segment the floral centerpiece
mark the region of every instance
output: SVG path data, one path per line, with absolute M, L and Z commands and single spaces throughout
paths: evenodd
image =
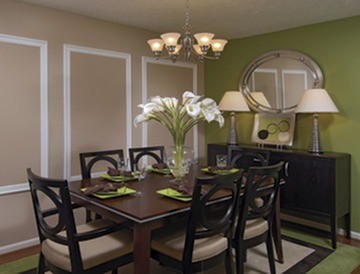
M 221 128 L 224 124 L 224 119 L 215 101 L 210 98 L 203 98 L 189 91 L 185 91 L 183 94 L 181 104 L 178 99 L 173 97 L 164 97 L 156 96 L 149 99 L 147 103 L 138 105 L 138 107 L 142 108 L 142 113 L 136 116 L 134 120 L 134 123 L 137 128 L 139 123 L 146 122 L 150 120 L 154 120 L 166 127 L 172 136 L 174 146 L 173 175 L 176 177 L 182 177 L 184 174 L 184 167 L 183 158 L 185 137 L 191 128 L 200 122 L 205 121 L 210 122 L 215 121 L 219 123 Z

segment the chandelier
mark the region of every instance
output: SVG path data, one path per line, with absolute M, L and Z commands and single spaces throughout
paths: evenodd
M 219 59 L 220 56 L 228 40 L 220 39 L 213 39 L 214 35 L 213 33 L 207 33 L 203 32 L 194 34 L 194 39 L 191 35 L 191 26 L 189 22 L 189 17 L 190 13 L 189 8 L 189 0 L 186 1 L 185 24 L 183 28 L 184 30 L 183 34 L 172 32 L 162 34 L 160 39 L 151 39 L 147 41 L 157 60 L 158 58 L 170 58 L 174 62 L 181 59 L 188 61 L 193 57 L 197 61 L 201 62 L 205 59 Z M 163 48 L 165 47 L 167 54 L 166 56 L 162 56 Z M 208 54 L 210 47 L 213 54 L 208 56 Z

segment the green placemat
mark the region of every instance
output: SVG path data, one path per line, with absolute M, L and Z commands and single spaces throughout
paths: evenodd
M 225 175 L 238 172 L 240 170 L 236 168 L 235 168 L 220 170 L 211 170 L 210 167 L 204 167 L 206 168 L 202 168 L 201 171 L 211 174 L 224 175 Z
M 148 169 L 149 170 L 153 172 L 168 175 L 166 174 L 171 174 L 171 172 L 169 168 L 160 169 L 152 167 L 153 166 L 149 166 Z
M 167 189 L 158 190 L 157 193 L 164 196 L 181 201 L 186 202 L 187 202 L 191 201 L 192 197 L 191 195 L 185 194 L 182 193 L 174 189 L 170 188 L 165 188 Z
M 114 182 L 122 182 L 134 180 L 137 180 L 137 178 L 133 176 L 134 177 L 122 176 L 111 176 L 105 173 L 103 174 L 101 174 L 100 177 L 101 177 Z

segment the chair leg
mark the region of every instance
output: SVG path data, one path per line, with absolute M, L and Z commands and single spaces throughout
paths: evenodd
M 116 268 L 114 271 L 113 269 L 111 273 L 114 274 L 118 274 L 118 270 Z
M 268 236 L 266 242 L 267 251 L 268 255 L 268 259 L 269 263 L 270 271 L 271 274 L 275 274 L 276 273 L 275 266 L 275 262 L 273 248 L 272 244 L 271 233 L 268 233 Z
M 36 272 L 38 274 L 44 274 L 45 272 L 45 260 L 43 255 L 40 251 L 40 253 L 38 261 L 38 266 Z
M 236 259 L 235 257 L 236 263 L 236 273 L 239 274 L 243 274 L 244 272 L 244 254 L 246 251 L 245 249 L 241 250 L 240 245 L 235 245 L 235 253 Z
M 226 253 L 225 263 L 226 271 L 227 274 L 231 274 L 233 273 L 233 269 L 232 254 L 232 249 L 233 248 L 229 247 Z
M 92 220 L 91 211 L 90 210 L 86 210 L 86 223 L 90 222 Z

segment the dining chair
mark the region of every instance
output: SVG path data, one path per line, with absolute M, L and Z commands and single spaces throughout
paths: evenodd
M 265 166 L 269 165 L 270 159 L 270 150 L 264 150 L 250 151 L 245 148 L 239 147 L 228 147 L 228 158 L 230 162 L 230 166 L 235 167 L 241 168 L 245 170 L 245 173 L 247 173 L 250 167 L 259 166 Z M 273 222 L 273 228 L 272 230 L 274 242 L 276 243 L 276 251 L 279 263 L 284 263 L 282 243 L 281 240 L 281 231 L 280 216 L 278 216 L 276 218 L 277 221 Z M 263 202 L 261 198 L 256 199 L 257 203 L 261 204 Z M 277 216 L 280 214 L 280 208 L 276 212 Z M 246 176 L 244 176 L 242 180 L 246 180 Z
M 260 167 L 250 167 L 247 174 L 243 195 L 241 198 L 238 214 L 235 219 L 236 225 L 233 242 L 233 246 L 235 250 L 236 258 L 236 272 L 240 274 L 244 273 L 244 263 L 246 260 L 246 250 L 265 242 L 267 250 L 268 258 L 270 269 L 270 273 L 275 274 L 275 263 L 272 242 L 272 231 L 275 212 L 275 202 L 279 191 L 280 181 L 280 173 L 284 163 L 280 161 L 278 164 Z M 258 202 L 261 198 L 261 203 Z
M 72 204 L 67 180 L 61 180 L 44 178 L 34 174 L 29 167 L 27 171 L 30 190 L 40 242 L 40 252 L 37 273 L 44 273 L 47 269 L 54 273 L 95 273 L 104 273 L 111 270 L 113 274 L 117 273 L 117 268 L 133 261 L 133 254 L 132 233 L 119 224 L 114 223 L 108 220 L 100 219 L 84 224 L 76 226 L 76 222 L 73 210 L 79 206 Z
M 257 152 L 253 151 L 249 151 L 243 148 L 239 147 L 229 147 L 228 150 L 228 155 L 227 155 L 230 166 L 235 167 L 240 167 L 246 171 L 250 168 L 248 167 L 257 166 L 265 166 L 269 164 L 269 158 L 270 152 L 266 150 L 264 150 Z
M 124 159 L 124 154 L 122 149 L 116 149 L 114 150 L 110 150 L 90 152 L 84 152 L 79 154 L 82 179 L 90 179 L 94 165 L 100 162 L 106 162 L 114 168 L 118 168 L 118 163 L 119 159 Z M 86 210 L 86 221 L 88 222 L 92 220 L 92 215 L 90 210 Z M 95 213 L 95 218 L 101 218 L 101 216 Z
M 131 171 L 134 171 L 139 169 L 138 164 L 140 160 L 144 157 L 148 157 L 150 158 L 157 163 L 161 163 L 164 162 L 164 150 L 165 150 L 164 146 L 149 146 L 151 147 L 146 147 L 130 148 L 129 150 L 129 154 Z
M 232 220 L 237 207 L 242 171 L 235 173 L 222 176 L 196 178 L 193 193 L 188 220 L 183 226 L 179 225 L 165 227 L 155 231 L 152 235 L 151 248 L 151 257 L 163 265 L 172 267 L 187 274 L 202 271 L 220 263 L 225 261 L 226 273 L 232 273 L 233 265 L 231 252 L 232 234 Z M 225 193 L 230 194 L 224 202 L 227 205 L 220 214 L 215 214 L 207 208 L 211 206 L 211 199 L 220 193 Z

